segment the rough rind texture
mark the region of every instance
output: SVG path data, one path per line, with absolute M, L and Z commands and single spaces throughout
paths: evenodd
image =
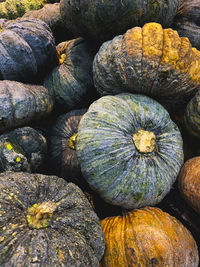
M 80 189 L 72 183 L 68 183 L 62 178 L 37 174 L 19 173 L 8 172 L 0 174 L 0 216 L 0 263 L 1 267 L 21 266 L 22 267 L 38 266 L 42 267 L 63 266 L 69 267 L 92 266 L 98 266 L 105 249 L 104 237 L 99 220 L 88 201 Z M 49 201 L 55 203 L 57 207 L 53 214 L 50 227 L 39 229 L 29 229 L 26 219 L 27 209 L 37 203 L 42 203 Z
M 81 181 L 83 181 L 79 163 L 76 154 L 76 150 L 69 147 L 68 139 L 78 132 L 78 127 L 80 120 L 83 115 L 88 109 L 81 109 L 79 110 L 73 110 L 69 112 L 58 117 L 52 128 L 51 133 L 50 152 L 52 165 L 54 166 L 54 170 L 57 170 L 57 175 L 65 179 L 81 186 Z
M 69 29 L 80 36 L 101 42 L 110 39 L 119 34 L 123 34 L 128 29 L 135 26 L 143 26 L 145 23 L 153 21 L 161 23 L 164 27 L 168 27 L 171 23 L 176 13 L 178 6 L 181 1 L 175 0 L 156 0 L 152 1 L 134 0 L 127 0 L 123 1 L 119 0 L 112 1 L 104 0 L 95 0 L 91 1 L 85 0 L 73 0 L 75 1 L 67 0 L 60 0 L 61 10 L 61 16 L 64 18 Z
M 189 204 L 196 212 L 200 214 L 200 157 L 195 157 L 191 159 L 187 160 L 181 169 L 178 179 L 179 187 L 179 189 L 182 195 Z
M 41 20 L 35 19 L 18 19 L 12 23 L 8 23 L 0 34 L 0 80 L 12 80 L 24 82 L 37 82 L 43 79 L 45 74 L 56 64 L 56 48 L 54 38 L 52 34 L 51 30 L 47 24 Z
M 44 82 L 44 85 L 49 91 L 54 93 L 55 98 L 58 103 L 63 105 L 69 109 L 77 108 L 86 96 L 91 94 L 91 91 L 95 91 L 94 89 L 92 73 L 92 65 L 94 56 L 91 49 L 83 39 L 84 38 L 79 38 L 61 43 L 57 46 L 58 54 L 60 49 L 64 52 L 65 59 L 63 63 L 59 66 L 55 67 L 52 71 L 46 78 Z
M 169 29 L 163 29 L 161 25 L 156 23 L 147 23 L 143 28 L 135 27 L 129 30 L 124 35 L 116 36 L 113 40 L 103 43 L 94 59 L 93 68 L 94 84 L 98 91 L 102 95 L 115 94 L 125 92 L 146 94 L 157 99 L 162 103 L 172 107 L 184 105 L 195 93 L 200 87 L 200 51 L 192 47 L 188 39 L 179 37 L 176 31 Z
M 1 133 L 9 129 L 24 125 L 33 120 L 37 120 L 41 118 L 50 113 L 53 107 L 53 100 L 47 89 L 45 87 L 37 85 L 25 84 L 18 82 L 13 81 L 9 81 L 3 80 L 5 81 L 0 81 L 0 107 L 1 105 L 0 114 L 0 131 Z
M 191 234 L 177 219 L 157 208 L 148 207 L 138 210 L 134 210 L 122 216 L 109 217 L 101 221 L 102 228 L 104 232 L 106 240 L 106 248 L 105 253 L 100 265 L 102 267 L 140 266 L 143 267 L 150 266 L 148 267 L 158 266 L 167 267 L 171 266 L 182 267 L 198 267 L 199 257 L 196 243 Z
M 38 131 L 30 127 L 22 127 L 24 128 L 19 128 L 7 133 L 0 136 L 0 171 L 24 171 L 31 172 L 38 171 L 45 159 L 47 155 L 47 143 L 45 137 L 41 135 Z
M 121 94 L 116 96 L 105 96 L 94 102 L 83 116 L 79 124 L 77 140 L 77 155 L 81 168 L 84 177 L 92 188 L 99 193 L 104 200 L 114 205 L 130 209 L 140 207 L 147 205 L 154 205 L 162 200 L 169 191 L 176 178 L 183 163 L 183 157 L 182 138 L 177 126 L 171 120 L 168 113 L 160 104 L 146 96 L 127 94 Z M 131 136 L 140 129 L 151 131 L 156 135 L 156 147 L 152 153 L 141 153 L 136 149 Z

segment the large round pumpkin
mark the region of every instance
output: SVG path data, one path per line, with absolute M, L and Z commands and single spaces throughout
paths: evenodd
M 98 266 L 104 252 L 104 237 L 99 220 L 84 194 L 78 187 L 71 183 L 67 183 L 64 179 L 58 177 L 24 173 L 5 172 L 0 175 L 0 237 L 0 266 L 4 267 L 19 266 L 39 266 L 43 267 L 64 266 L 68 267 L 77 266 Z
M 182 0 L 153 0 L 149 1 L 137 0 L 127 0 L 123 1 L 119 0 L 112 1 L 96 0 L 91 1 L 85 0 L 78 1 L 72 0 L 61 0 L 61 14 L 65 20 L 68 28 L 79 36 L 89 38 L 101 42 L 104 40 L 108 40 L 119 34 L 121 34 L 130 28 L 138 25 L 142 27 L 145 23 L 153 21 L 161 23 L 164 27 L 168 27 L 171 23 L 176 13 L 178 7 Z
M 77 154 L 83 175 L 91 187 L 100 194 L 103 199 L 111 204 L 130 209 L 147 205 L 153 205 L 159 202 L 169 191 L 176 178 L 183 163 L 183 152 L 181 135 L 177 126 L 171 120 L 167 111 L 158 103 L 154 100 L 146 96 L 140 95 L 124 94 L 120 94 L 115 96 L 105 96 L 94 102 L 83 116 L 79 124 L 77 139 Z
M 171 107 L 185 105 L 190 98 L 195 94 L 196 90 L 200 88 L 200 51 L 192 47 L 187 38 L 180 38 L 177 32 L 171 29 L 163 29 L 161 25 L 157 23 L 146 23 L 143 28 L 135 27 L 127 31 L 124 35 L 120 35 L 111 40 L 104 43 L 95 57 L 93 65 L 94 81 L 95 86 L 101 95 L 115 94 L 125 92 L 146 94 L 155 98 L 164 104 Z
M 175 218 L 157 208 L 148 207 L 138 210 L 134 210 L 121 216 L 109 217 L 101 221 L 102 228 L 104 232 L 106 240 L 106 249 L 100 265 L 102 267 L 129 267 L 127 266 L 136 267 L 140 266 L 143 267 L 151 267 L 155 266 L 166 267 L 172 266 L 181 267 L 198 267 L 199 259 L 197 245 L 190 232 Z

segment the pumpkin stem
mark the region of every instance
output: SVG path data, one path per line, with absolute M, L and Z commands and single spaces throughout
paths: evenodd
M 134 134 L 133 134 L 132 138 L 136 147 L 139 152 L 144 153 L 148 153 L 153 152 L 153 151 L 155 147 L 155 143 L 156 137 L 154 133 L 149 131 L 146 131 L 142 129 L 140 129 Z
M 54 212 L 56 208 L 56 204 L 50 201 L 46 202 L 44 202 L 40 204 L 34 204 L 32 207 L 28 208 L 26 217 L 29 227 L 35 229 L 45 228 L 49 226 L 50 226 L 51 220 Z
M 76 146 L 77 137 L 77 133 L 76 133 L 68 139 L 68 144 L 70 148 L 75 150 Z

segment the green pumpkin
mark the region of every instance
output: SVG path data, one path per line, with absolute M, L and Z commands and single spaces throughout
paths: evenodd
M 0 136 L 0 171 L 23 171 L 34 172 L 39 170 L 47 155 L 47 143 L 45 137 L 41 135 L 38 131 L 30 127 L 22 127 L 24 128 L 19 128 L 4 134 Z
M 171 120 L 167 111 L 156 101 L 146 96 L 129 94 L 120 94 L 115 96 L 105 96 L 94 102 L 83 116 L 79 124 L 76 151 L 83 175 L 93 190 L 95 191 L 107 202 L 114 205 L 129 209 L 136 208 L 148 205 L 154 205 L 160 202 L 170 190 L 172 185 L 175 181 L 183 162 L 183 144 L 181 135 L 179 130 L 175 123 Z
M 24 125 L 33 120 L 37 120 L 45 116 L 50 113 L 53 107 L 53 100 L 47 89 L 45 87 L 37 85 L 25 84 L 19 82 L 11 81 L 3 80 L 5 81 L 0 81 L 0 107 L 1 105 L 0 114 L 0 132 L 2 133 L 8 129 L 15 128 L 19 126 Z
M 105 246 L 104 241 L 104 237 L 99 220 L 84 194 L 78 187 L 71 183 L 67 183 L 64 179 L 54 176 L 47 176 L 39 174 L 32 174 L 20 172 L 6 172 L 0 174 L 0 237 L 0 266 L 4 267 L 19 266 L 39 266 L 43 267 L 64 266 L 68 267 L 77 266 L 98 266 L 99 262 L 103 255 Z

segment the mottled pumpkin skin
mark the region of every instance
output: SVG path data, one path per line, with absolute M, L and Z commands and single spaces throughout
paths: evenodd
M 98 266 L 99 261 L 102 257 L 104 250 L 104 236 L 97 216 L 83 193 L 78 187 L 71 183 L 67 183 L 64 179 L 54 176 L 48 176 L 36 174 L 5 172 L 0 175 L 0 215 L 0 263 L 1 267 L 9 267 L 13 266 L 26 267 L 36 265 L 42 267 L 64 266 L 68 267 L 89 266 Z M 30 218 L 28 221 L 28 210 L 35 204 L 36 206 L 42 203 L 51 203 L 54 207 L 51 219 L 46 226 L 35 228 L 30 226 Z
M 157 208 L 148 207 L 138 210 L 134 210 L 121 216 L 109 217 L 101 221 L 102 228 L 104 232 L 106 240 L 106 249 L 100 265 L 102 267 L 119 267 L 123 266 L 126 267 L 130 266 L 151 267 L 155 266 L 164 267 L 174 266 L 179 267 L 198 267 L 199 257 L 196 243 L 191 234 L 176 218 L 171 216 L 167 213 Z
M 83 179 L 81 179 L 82 176 L 79 163 L 77 158 L 76 151 L 76 144 L 75 142 L 74 147 L 70 146 L 69 139 L 73 136 L 78 133 L 78 127 L 80 120 L 87 109 L 81 109 L 79 110 L 74 110 L 67 113 L 58 117 L 52 128 L 51 133 L 51 137 L 50 150 L 52 166 L 57 173 L 57 175 L 80 186 L 83 184 Z
M 5 81 L 0 81 L 0 107 L 1 105 L 0 114 L 0 132 L 2 133 L 6 130 L 13 128 L 15 128 L 19 126 L 24 125 L 33 120 L 37 120 L 45 116 L 50 113 L 53 107 L 53 99 L 46 88 L 42 86 L 37 85 L 25 84 L 19 82 L 11 81 L 3 80 Z
M 183 163 L 183 157 L 182 138 L 177 126 L 171 120 L 167 111 L 158 103 L 154 100 L 146 96 L 129 94 L 120 94 L 115 96 L 105 96 L 94 102 L 83 116 L 79 124 L 77 140 L 77 154 L 83 175 L 89 184 L 106 202 L 129 209 L 140 207 L 147 205 L 154 205 L 162 200 L 169 191 L 176 178 Z M 156 139 L 156 144 L 154 150 L 150 153 L 141 153 L 136 147 L 132 137 L 141 129 L 155 133 Z
M 153 21 L 161 23 L 164 27 L 168 27 L 171 23 L 176 13 L 178 6 L 181 1 L 175 0 L 160 1 L 160 0 L 149 1 L 137 0 L 127 0 L 123 1 L 119 0 L 112 1 L 96 0 L 91 1 L 85 0 L 78 1 L 64 0 L 60 0 L 61 8 L 61 14 L 65 20 L 69 30 L 85 38 L 88 38 L 100 42 L 110 39 L 119 34 L 123 34 L 128 29 L 135 26 L 143 26 L 145 23 Z
M 0 136 L 0 171 L 24 171 L 31 172 L 38 171 L 45 159 L 47 155 L 47 143 L 45 137 L 38 132 L 34 129 L 30 127 L 22 127 L 24 128 L 19 128 L 4 134 Z
M 190 159 L 184 163 L 183 167 L 182 167 L 179 175 L 178 178 L 179 189 L 182 195 L 189 204 L 196 212 L 200 214 L 200 158 L 199 156 Z
M 177 32 L 171 29 L 163 29 L 161 25 L 157 23 L 146 23 L 143 28 L 135 27 L 129 30 L 123 35 L 116 36 L 114 39 L 103 43 L 95 57 L 93 65 L 93 69 L 94 83 L 96 88 L 101 95 L 115 94 L 125 92 L 146 94 L 155 98 L 160 102 L 170 107 L 178 107 L 185 104 L 195 93 L 200 87 L 200 51 L 192 47 L 188 38 L 180 38 Z
M 56 48 L 54 38 L 51 31 L 49 27 L 46 23 L 41 20 L 31 19 L 19 19 L 11 23 L 6 24 L 5 28 L 0 32 L 0 80 L 12 80 L 24 82 L 37 82 L 42 80 L 44 76 L 57 62 L 56 57 Z
M 92 50 L 85 41 L 81 38 L 77 38 L 72 40 L 60 43 L 57 47 L 57 52 L 59 56 L 60 66 L 55 67 L 52 71 L 46 78 L 44 82 L 44 86 L 51 92 L 53 92 L 57 103 L 62 105 L 69 109 L 77 108 L 77 106 L 80 106 L 84 99 L 89 97 L 93 93 L 94 89 L 92 73 L 92 65 L 94 56 Z

